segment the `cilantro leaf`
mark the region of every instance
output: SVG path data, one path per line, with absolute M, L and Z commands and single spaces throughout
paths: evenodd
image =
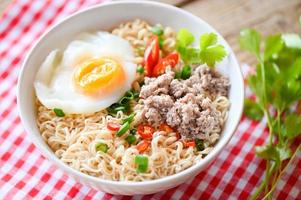
M 208 66 L 212 67 L 214 66 L 216 62 L 222 61 L 222 60 L 226 55 L 227 54 L 224 46 L 220 44 L 216 43 L 218 42 L 218 38 L 216 34 L 214 33 L 205 33 L 200 36 L 200 49 L 189 46 L 194 42 L 194 38 L 193 34 L 186 29 L 181 29 L 177 34 L 177 50 L 181 56 L 181 58 L 184 62 L 186 65 L 195 64 L 199 64 L 206 63 Z
M 252 101 L 249 99 L 245 99 L 244 108 L 244 112 L 247 117 L 253 119 L 257 120 L 261 120 L 263 116 L 263 113 L 260 107 L 256 102 Z
M 284 74 L 287 79 L 293 79 L 295 80 L 300 78 L 301 74 L 301 56 L 296 59 L 295 60 L 287 69 Z
M 251 117 L 255 118 L 259 118 L 263 115 L 260 111 L 264 112 L 269 130 L 269 139 L 267 145 L 256 147 L 256 154 L 260 157 L 268 161 L 266 167 L 266 175 L 261 184 L 254 193 L 251 198 L 256 199 L 261 195 L 267 197 L 271 197 L 276 184 L 273 180 L 279 180 L 286 160 L 289 159 L 288 164 L 291 162 L 300 147 L 293 151 L 296 138 L 301 135 L 301 115 L 292 112 L 294 104 L 301 100 L 301 37 L 294 33 L 269 36 L 264 40 L 265 44 L 261 52 L 260 38 L 260 34 L 254 30 L 250 29 L 241 30 L 240 37 L 240 44 L 242 48 L 250 52 L 256 56 L 258 63 L 256 66 L 256 73 L 248 77 L 248 82 L 252 91 L 256 94 L 257 104 L 246 99 L 245 113 Z M 275 116 L 272 111 L 276 111 Z
M 217 43 L 217 35 L 213 33 L 205 33 L 201 35 L 200 40 L 200 46 L 201 50 L 203 50 L 210 46 L 216 45 Z
M 206 50 L 201 50 L 200 55 L 200 57 L 203 63 L 206 63 L 209 67 L 213 67 L 214 66 L 216 62 L 222 61 L 225 56 L 226 56 L 226 52 L 224 46 L 220 45 L 214 45 L 216 46 L 211 46 L 205 49 Z
M 241 48 L 246 50 L 256 55 L 258 59 L 260 56 L 260 35 L 256 30 L 250 29 L 243 29 L 240 33 L 240 38 L 239 40 Z
M 257 155 L 267 160 L 272 160 L 276 162 L 276 164 L 279 164 L 281 160 L 282 161 L 283 161 L 291 157 L 292 155 L 292 153 L 290 149 L 286 146 L 281 146 L 278 144 L 275 146 L 268 145 L 262 146 L 257 146 L 255 149 Z
M 288 34 L 283 34 L 282 37 L 286 46 L 290 48 L 299 49 L 301 49 L 301 39 L 299 35 L 298 34 L 290 33 Z
M 194 38 L 193 34 L 186 29 L 182 28 L 184 29 L 180 29 L 180 30 L 177 34 L 177 42 L 178 46 L 182 47 L 186 47 L 192 44 L 193 43 L 195 38 Z
M 256 98 L 257 98 L 260 105 L 264 104 L 263 103 L 263 84 L 261 80 L 260 82 L 261 78 L 262 80 L 261 73 L 259 66 L 256 66 L 256 74 L 252 75 L 248 77 L 248 82 L 250 87 L 252 91 L 256 93 Z
M 281 35 L 271 35 L 273 36 L 268 36 L 265 41 L 265 46 L 264 59 L 267 60 L 275 54 L 277 54 L 283 47 L 283 41 L 281 37 Z
M 226 56 L 226 52 L 224 46 L 217 44 L 217 35 L 214 33 L 204 33 L 200 38 L 200 47 L 201 51 L 200 54 L 200 58 L 204 64 L 205 63 L 211 67 L 215 65 L 215 63 L 220 61 Z
M 291 157 L 292 155 L 292 151 L 286 146 L 281 146 L 277 145 L 276 148 L 279 154 L 279 157 L 281 161 L 283 161 Z
M 192 64 L 198 64 L 202 63 L 202 61 L 200 55 L 201 52 L 200 49 L 192 48 L 187 48 L 185 53 L 187 61 L 187 63 Z
M 276 148 L 275 146 L 265 145 L 263 146 L 257 146 L 255 149 L 255 151 L 257 155 L 258 156 L 267 160 L 272 160 L 277 162 L 278 164 L 280 161 L 280 157 L 279 153 Z
M 286 128 L 285 135 L 288 139 L 292 139 L 301 134 L 301 116 L 296 114 L 291 114 L 287 116 L 285 120 L 285 126 Z

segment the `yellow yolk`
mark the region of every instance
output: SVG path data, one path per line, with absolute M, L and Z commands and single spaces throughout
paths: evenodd
M 82 92 L 86 94 L 94 96 L 97 95 L 104 95 L 109 93 L 125 81 L 125 75 L 122 67 L 119 62 L 111 58 L 103 57 L 104 58 L 95 59 L 85 62 L 78 67 L 75 72 L 73 77 L 76 87 Z

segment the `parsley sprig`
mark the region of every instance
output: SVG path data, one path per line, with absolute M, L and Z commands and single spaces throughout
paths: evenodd
M 199 48 L 192 46 L 195 40 L 193 34 L 186 29 L 181 29 L 177 34 L 177 50 L 180 54 L 183 61 L 186 65 L 195 64 L 202 64 L 206 63 L 209 67 L 214 67 L 214 65 L 218 62 L 222 61 L 222 60 L 227 54 L 224 46 L 220 44 L 218 44 L 218 38 L 216 34 L 214 33 L 205 33 L 200 36 L 199 43 Z
M 267 120 L 267 124 L 269 129 L 269 138 L 268 143 L 261 146 L 257 146 L 255 150 L 257 155 L 266 160 L 266 167 L 265 178 L 250 199 L 257 199 L 261 194 L 264 199 L 271 199 L 276 186 L 281 177 L 288 166 L 293 160 L 297 153 L 301 148 L 301 144 L 295 149 L 294 144 L 301 132 L 301 116 L 291 109 L 294 104 L 301 100 L 301 39 L 299 35 L 295 34 L 279 34 L 267 36 L 263 41 L 261 36 L 256 30 L 250 29 L 245 29 L 240 32 L 240 44 L 243 49 L 248 51 L 257 57 L 258 63 L 256 66 L 256 73 L 248 77 L 248 82 L 252 91 L 256 94 L 256 101 L 248 99 L 245 102 L 245 111 L 246 116 L 256 120 L 261 120 L 264 116 Z

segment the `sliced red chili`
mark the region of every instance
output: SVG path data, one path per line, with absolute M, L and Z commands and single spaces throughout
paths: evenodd
M 111 122 L 110 121 L 107 125 L 107 128 L 112 131 L 118 131 L 120 129 L 121 125 L 117 123 Z
M 185 148 L 191 147 L 195 147 L 196 143 L 195 145 L 195 141 L 189 140 L 183 140 L 182 142 Z
M 152 72 L 152 76 L 156 77 L 164 73 L 166 69 L 166 67 L 170 66 L 172 68 L 176 66 L 179 60 L 179 56 L 178 53 L 172 53 L 170 54 L 164 58 L 160 60 L 159 61 L 157 65 L 154 68 Z
M 152 126 L 143 124 L 140 124 L 137 129 L 138 134 L 142 137 L 140 138 L 147 139 L 151 139 L 155 130 L 154 129 Z
M 137 145 L 136 147 L 139 152 L 140 153 L 145 152 L 143 151 L 147 150 L 151 143 L 149 142 L 151 141 L 143 140 L 138 144 Z
M 146 76 L 152 76 L 152 73 L 153 69 L 156 65 L 158 63 L 160 50 L 159 46 L 158 35 L 157 37 L 156 35 L 152 37 L 148 46 L 145 51 L 144 56 L 144 64 L 145 72 Z

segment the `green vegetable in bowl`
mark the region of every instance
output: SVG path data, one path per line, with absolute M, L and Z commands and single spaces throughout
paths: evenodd
M 135 143 L 137 139 L 134 135 L 130 134 L 124 139 L 130 144 L 131 144 Z
M 118 102 L 111 105 L 107 110 L 110 114 L 115 114 L 119 111 L 121 111 L 125 113 L 129 113 L 131 109 L 130 102 L 135 99 L 139 97 L 139 93 L 133 90 L 130 90 L 125 93 L 125 94 Z
M 108 149 L 108 145 L 104 143 L 98 143 L 95 145 L 96 151 L 101 151 L 105 153 L 107 153 Z
M 53 110 L 56 115 L 56 116 L 60 117 L 64 117 L 65 115 L 65 114 L 62 109 L 58 108 L 54 108 Z
M 240 44 L 242 48 L 253 54 L 257 58 L 256 73 L 248 77 L 248 82 L 251 89 L 256 95 L 256 100 L 251 100 L 247 99 L 245 102 L 245 113 L 247 117 L 258 120 L 266 118 L 269 131 L 268 143 L 260 146 L 256 146 L 256 154 L 266 161 L 266 170 L 264 179 L 250 199 L 257 199 L 261 194 L 264 199 L 271 199 L 277 184 L 287 168 L 296 156 L 297 152 L 301 149 L 301 144 L 296 148 L 293 147 L 294 142 L 296 142 L 296 138 L 301 135 L 301 115 L 291 109 L 294 104 L 301 100 L 301 39 L 299 35 L 295 34 L 281 34 L 271 35 L 263 39 L 257 31 L 252 29 L 245 29 L 240 32 Z
M 192 33 L 190 32 L 186 29 L 181 29 L 177 34 L 177 50 L 180 54 L 183 61 L 186 65 L 193 64 L 202 64 L 206 63 L 209 67 L 214 67 L 216 63 L 222 61 L 223 59 L 227 54 L 224 46 L 220 44 L 218 44 L 218 36 L 214 33 L 205 33 L 200 36 L 199 47 L 200 48 L 193 47 L 192 44 L 194 43 L 195 39 Z
M 151 28 L 151 32 L 155 35 L 159 36 L 163 35 L 164 31 L 162 27 L 163 26 L 157 25 L 156 25 Z
M 127 116 L 124 120 L 123 118 L 123 124 L 127 122 L 132 123 L 134 121 L 135 113 L 130 114 L 128 117 Z
M 138 65 L 136 71 L 138 72 L 136 73 L 143 74 L 144 72 L 144 67 L 142 65 Z
M 195 142 L 197 151 L 203 151 L 205 149 L 204 142 L 204 141 L 198 138 L 195 138 Z
M 125 122 L 118 131 L 117 130 L 116 136 L 120 137 L 127 132 L 130 128 L 130 123 L 129 122 Z
M 147 171 L 148 165 L 148 157 L 139 155 L 138 154 L 135 158 L 135 163 L 137 166 L 137 172 L 140 173 L 145 173 Z

